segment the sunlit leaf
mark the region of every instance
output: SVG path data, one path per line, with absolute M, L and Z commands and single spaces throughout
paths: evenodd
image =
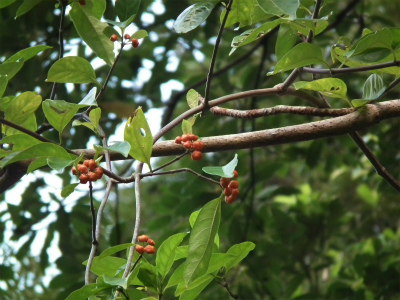
M 120 286 L 124 288 L 125 289 L 127 289 L 127 278 L 120 278 L 112 277 L 105 275 L 103 275 L 103 278 L 104 282 L 110 285 L 115 286 Z
M 67 167 L 72 165 L 74 161 L 74 159 L 67 159 L 56 157 L 48 157 L 47 160 L 47 165 L 51 168 L 55 170 L 60 172 L 64 170 Z
M 297 90 L 302 89 L 315 91 L 319 92 L 324 95 L 329 97 L 346 99 L 347 91 L 347 87 L 345 83 L 341 80 L 337 78 L 325 78 L 321 79 L 308 82 L 300 81 L 295 83 L 294 85 Z
M 295 19 L 296 17 L 296 12 L 299 7 L 300 3 L 299 0 L 258 0 L 259 5 L 263 8 L 265 12 L 278 16 L 288 15 L 290 18 Z
M 122 258 L 109 256 L 105 257 L 101 259 L 98 256 L 94 258 L 92 266 L 91 271 L 92 272 L 98 276 L 106 275 L 112 277 L 113 277 L 120 268 L 126 264 L 127 260 Z M 82 263 L 86 266 L 87 262 L 88 261 L 86 261 Z
M 243 0 L 239 1 L 233 1 L 233 3 L 224 27 L 229 27 L 235 24 L 239 23 L 239 27 L 247 26 L 253 23 L 252 20 L 252 16 L 254 12 L 257 1 L 251 0 Z M 221 14 L 220 19 L 221 23 L 227 11 L 224 9 Z
M 174 24 L 174 28 L 177 33 L 185 33 L 190 31 L 196 28 L 204 22 L 207 18 L 215 6 L 217 2 L 206 2 L 204 3 L 197 3 L 192 5 L 187 8 L 179 15 Z
M 20 71 L 24 64 L 23 58 L 22 60 L 21 60 L 17 62 L 7 62 L 0 64 L 0 76 L 6 76 L 9 82 L 19 71 Z
M 97 106 L 96 97 L 97 88 L 95 87 L 93 87 L 89 92 L 78 104 L 83 106 Z
M 54 63 L 51 67 L 48 73 L 48 76 L 46 81 L 50 82 L 67 83 L 93 83 L 98 84 L 95 73 L 93 68 L 88 61 L 80 57 L 75 56 L 71 56 L 62 58 Z
M 65 198 L 69 196 L 70 194 L 74 192 L 75 188 L 81 183 L 73 183 L 75 184 L 70 184 L 64 187 L 61 192 L 61 197 Z
M 94 147 L 96 151 L 96 155 L 98 155 L 106 150 L 114 152 L 117 152 L 121 154 L 125 157 L 127 157 L 129 153 L 131 146 L 128 142 L 124 141 L 114 141 L 116 142 L 112 142 L 108 147 L 106 147 L 95 145 L 94 146 Z
M 244 243 L 237 244 L 232 246 L 227 252 L 227 254 L 231 254 L 234 258 L 230 260 L 229 261 L 228 263 L 224 265 L 227 271 L 233 267 L 239 264 L 248 254 L 251 251 L 255 248 L 255 244 L 251 242 L 242 242 Z
M 34 57 L 39 53 L 45 50 L 49 49 L 53 48 L 52 47 L 45 45 L 38 45 L 36 46 L 30 47 L 19 51 L 10 57 L 5 61 L 6 63 L 11 62 L 16 62 L 21 59 L 23 59 L 23 61 L 26 61 Z
M 133 38 L 136 39 L 140 39 L 144 38 L 148 36 L 148 34 L 146 30 L 139 30 L 137 31 L 133 34 L 131 36 L 132 40 Z
M 361 99 L 356 99 L 351 101 L 351 102 L 354 107 L 360 107 L 380 98 L 384 93 L 386 89 L 383 79 L 379 74 L 373 74 L 368 77 L 368 78 L 365 83 L 363 89 L 363 98 Z
M 202 168 L 203 172 L 208 173 L 206 174 L 214 175 L 222 177 L 231 178 L 234 176 L 234 171 L 238 163 L 237 154 L 235 154 L 235 157 L 229 163 L 224 166 L 220 167 L 204 167 Z
M 156 261 L 157 271 L 161 276 L 163 280 L 169 272 L 175 260 L 175 249 L 179 246 L 183 239 L 188 233 L 179 233 L 169 237 L 160 246 L 157 251 Z

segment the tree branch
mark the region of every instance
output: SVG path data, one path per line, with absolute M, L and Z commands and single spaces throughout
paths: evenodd
M 306 73 L 321 74 L 327 74 L 329 75 L 344 74 L 362 72 L 375 70 L 382 69 L 389 67 L 400 66 L 400 62 L 399 60 L 397 61 L 389 62 L 359 67 L 335 68 L 327 69 L 321 69 L 317 68 L 303 67 L 302 71 Z

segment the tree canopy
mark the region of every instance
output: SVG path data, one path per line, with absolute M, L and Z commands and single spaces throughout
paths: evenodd
M 182 299 L 400 299 L 400 130 L 399 76 L 400 72 L 400 5 L 397 1 L 269 0 L 163 0 L 60 0 L 54 1 L 0 0 L 0 193 L 0 293 L 2 299 Z

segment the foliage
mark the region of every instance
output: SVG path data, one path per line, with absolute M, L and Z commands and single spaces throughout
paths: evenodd
M 0 61 L 1 167 L 0 236 L 0 293 L 4 299 L 179 299 L 379 299 L 399 299 L 400 251 L 399 159 L 400 139 L 398 132 L 400 109 L 398 97 L 400 42 L 399 6 L 396 1 L 266 0 L 200 1 L 148 0 L 14 1 L 0 1 Z M 101 161 L 106 177 L 95 182 L 83 185 L 70 169 L 91 158 Z M 183 134 L 197 134 L 204 145 L 202 162 L 192 161 L 187 156 L 191 152 L 172 140 Z M 224 202 L 226 191 L 219 184 L 220 177 L 232 178 L 234 169 L 239 172 L 240 196 L 232 206 Z M 148 234 L 155 241 L 156 253 L 152 255 L 136 251 L 138 232 Z M 307 138 L 330 121 L 342 131 L 332 128 Z M 284 138 L 284 130 L 293 132 L 292 139 Z M 131 39 L 139 39 L 139 48 L 132 47 Z M 109 40 L 115 34 L 118 41 Z

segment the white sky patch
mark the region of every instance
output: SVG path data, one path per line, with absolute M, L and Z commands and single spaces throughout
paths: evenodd
M 180 82 L 176 80 L 170 80 L 160 85 L 161 92 L 162 98 L 161 100 L 164 102 L 169 100 L 171 96 L 173 90 L 178 91 L 180 91 L 184 89 L 184 85 Z

